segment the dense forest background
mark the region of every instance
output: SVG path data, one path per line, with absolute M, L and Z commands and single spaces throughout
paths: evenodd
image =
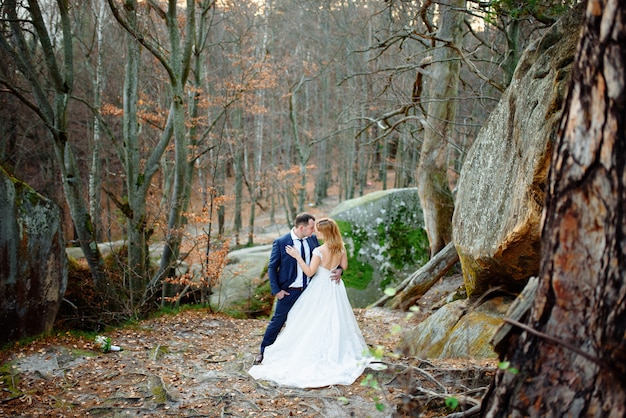
M 0 157 L 3 169 L 28 183 L 64 209 L 68 243 L 81 247 L 91 286 L 80 290 L 102 292 L 115 288 L 124 315 L 133 320 L 150 308 L 183 252 L 189 222 L 204 225 L 204 237 L 192 237 L 204 258 L 201 280 L 208 288 L 231 245 L 253 245 L 256 212 L 284 213 L 286 219 L 334 191 L 342 200 L 363 194 L 368 181 L 375 178 L 383 188 L 417 186 L 432 256 L 448 241 L 456 176 L 469 146 L 511 80 L 523 47 L 542 33 L 555 42 L 555 33 L 545 30 L 576 1 L 365 1 L 218 2 L 214 1 L 81 1 L 0 0 L 2 29 L 0 40 Z M 584 1 L 583 23 L 557 137 L 549 144 L 552 152 L 542 219 L 541 258 L 534 296 L 528 299 L 520 320 L 504 318 L 510 329 L 498 352 L 500 364 L 484 398 L 469 410 L 449 415 L 625 417 L 626 299 L 624 253 L 625 147 L 626 5 L 618 0 Z M 58 404 L 56 396 L 31 396 L 30 389 L 2 401 L 44 402 L 41 411 Z M 112 260 L 103 256 L 97 243 L 122 238 L 127 244 Z M 58 391 L 68 394 L 68 382 L 87 389 L 94 376 L 76 379 L 62 371 Z M 159 266 L 151 265 L 148 249 L 154 243 L 163 248 Z M 409 387 L 401 401 L 411 414 L 419 412 Z M 225 240 L 226 224 L 232 227 L 235 243 Z M 193 335 L 210 338 L 191 325 L 185 324 Z M 36 382 L 37 387 L 51 388 L 48 378 Z M 201 353 L 202 368 L 214 360 Z M 138 334 L 130 333 L 126 341 L 136 345 Z M 136 350 L 145 359 L 148 345 Z M 7 383 L 17 381 L 12 367 Z M 236 327 L 220 324 L 219 328 L 230 332 Z M 218 405 L 224 401 L 223 392 L 216 395 Z
M 93 0 L 77 2 L 3 0 L 0 83 L 0 160 L 5 169 L 63 207 L 68 242 L 83 249 L 95 287 L 102 286 L 112 278 L 96 243 L 124 238 L 128 244 L 121 274 L 130 302 L 129 311 L 135 313 L 156 295 L 165 278 L 172 275 L 190 221 L 203 224 L 205 236 L 194 240 L 196 248 L 206 249 L 204 263 L 207 286 L 224 245 L 253 245 L 255 218 L 258 211 L 293 219 L 296 213 L 324 199 L 332 188 L 341 200 L 363 195 L 369 181 L 376 180 L 384 189 L 419 186 L 433 254 L 449 240 L 454 184 L 465 154 L 511 79 L 522 49 L 555 21 L 575 1 L 481 2 L 455 0 L 435 1 L 178 1 Z M 164 242 L 159 269 L 151 269 L 147 253 L 153 242 Z M 223 241 L 225 225 L 231 226 L 234 244 Z M 430 216 L 429 201 L 445 213 Z

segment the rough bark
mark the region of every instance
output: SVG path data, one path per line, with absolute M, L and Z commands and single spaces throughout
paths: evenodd
M 543 234 L 543 256 L 535 301 L 527 321 L 515 324 L 519 330 L 509 338 L 508 350 L 499 354 L 520 372 L 498 371 L 491 393 L 484 399 L 482 416 L 519 416 L 626 417 L 626 266 L 626 223 L 624 207 L 626 200 L 626 4 L 618 0 L 588 1 L 575 66 L 551 168 Z

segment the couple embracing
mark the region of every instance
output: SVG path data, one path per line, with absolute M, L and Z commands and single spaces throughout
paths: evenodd
M 347 267 L 347 256 L 337 223 L 331 218 L 322 218 L 316 222 L 312 214 L 302 213 L 296 217 L 292 231 L 274 240 L 268 268 L 272 294 L 276 297 L 274 313 L 267 327 L 255 365 L 249 370 L 249 374 L 257 380 L 268 380 L 281 385 L 305 388 L 321 387 L 336 384 L 351 385 L 373 361 L 358 325 L 340 275 Z M 318 237 L 324 241 L 323 246 L 319 244 Z

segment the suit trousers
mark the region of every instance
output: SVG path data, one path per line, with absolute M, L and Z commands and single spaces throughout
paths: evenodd
M 291 294 L 285 296 L 281 299 L 277 299 L 273 315 L 268 325 L 261 343 L 261 353 L 263 353 L 266 346 L 273 344 L 285 323 L 290 310 L 302 293 L 301 289 L 290 288 L 286 290 Z

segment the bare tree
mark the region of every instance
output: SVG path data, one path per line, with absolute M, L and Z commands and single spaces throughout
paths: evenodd
M 626 167 L 626 4 L 618 0 L 588 1 L 583 28 L 561 125 L 561 132 L 554 147 L 543 230 L 543 256 L 534 303 L 523 323 L 508 320 L 515 328 L 499 354 L 510 366 L 499 371 L 491 391 L 482 403 L 484 417 L 519 416 L 626 417 L 626 348 L 624 336 L 626 332 Z
M 186 88 L 192 64 L 192 58 L 196 32 L 196 2 L 188 0 L 184 8 L 174 0 L 169 0 L 164 10 L 159 2 L 148 1 L 147 7 L 165 26 L 164 40 L 158 39 L 158 33 L 148 31 L 144 25 L 147 23 L 138 21 L 135 14 L 139 7 L 136 1 L 126 1 L 122 9 L 114 0 L 107 0 L 116 19 L 134 39 L 147 49 L 167 73 L 170 103 L 167 123 L 163 132 L 163 138 L 172 137 L 174 141 L 174 159 L 171 195 L 168 200 L 169 208 L 165 242 L 159 270 L 149 282 L 147 295 L 165 277 L 171 275 L 179 252 L 185 226 L 184 211 L 188 204 L 189 189 L 192 178 L 192 167 L 189 163 L 190 155 L 186 113 Z M 211 7 L 211 2 L 202 2 L 203 7 Z
M 22 75 L 27 91 L 3 78 L 0 82 L 39 117 L 46 127 L 53 144 L 56 158 L 61 175 L 64 193 L 77 235 L 80 246 L 84 253 L 96 285 L 105 283 L 105 276 L 102 257 L 98 248 L 93 220 L 90 215 L 82 175 L 74 153 L 74 144 L 70 138 L 68 124 L 68 108 L 74 84 L 74 52 L 69 3 L 59 0 L 50 5 L 50 10 L 43 11 L 38 0 L 27 0 L 27 6 L 15 0 L 6 0 L 1 3 L 3 26 L 7 29 L 0 38 L 0 46 Z M 55 17 L 55 23 L 50 27 L 46 25 L 46 13 Z
M 452 0 L 441 3 L 440 23 L 437 33 L 433 61 L 430 67 L 432 78 L 430 82 L 429 102 L 424 129 L 424 136 L 418 168 L 418 190 L 424 217 L 425 228 L 429 238 L 431 256 L 435 256 L 452 238 L 452 217 L 454 210 L 454 202 L 448 179 L 449 155 L 448 151 L 456 118 L 456 99 L 458 95 L 458 83 L 460 72 L 460 60 L 455 52 L 445 44 L 459 45 L 462 37 L 463 14 L 458 10 L 464 10 L 466 0 Z
M 95 237 L 98 241 L 102 241 L 102 225 L 100 221 L 102 218 L 101 191 L 102 183 L 102 164 L 101 160 L 102 140 L 102 121 L 100 117 L 100 113 L 102 102 L 102 91 L 106 80 L 103 68 L 103 55 L 104 39 L 103 30 L 106 20 L 106 4 L 105 0 L 99 0 L 91 3 L 94 4 L 96 25 L 96 64 L 94 82 L 93 106 L 97 114 L 93 117 L 93 142 L 92 159 L 89 176 L 89 209 L 91 218 L 94 220 L 94 231 Z

